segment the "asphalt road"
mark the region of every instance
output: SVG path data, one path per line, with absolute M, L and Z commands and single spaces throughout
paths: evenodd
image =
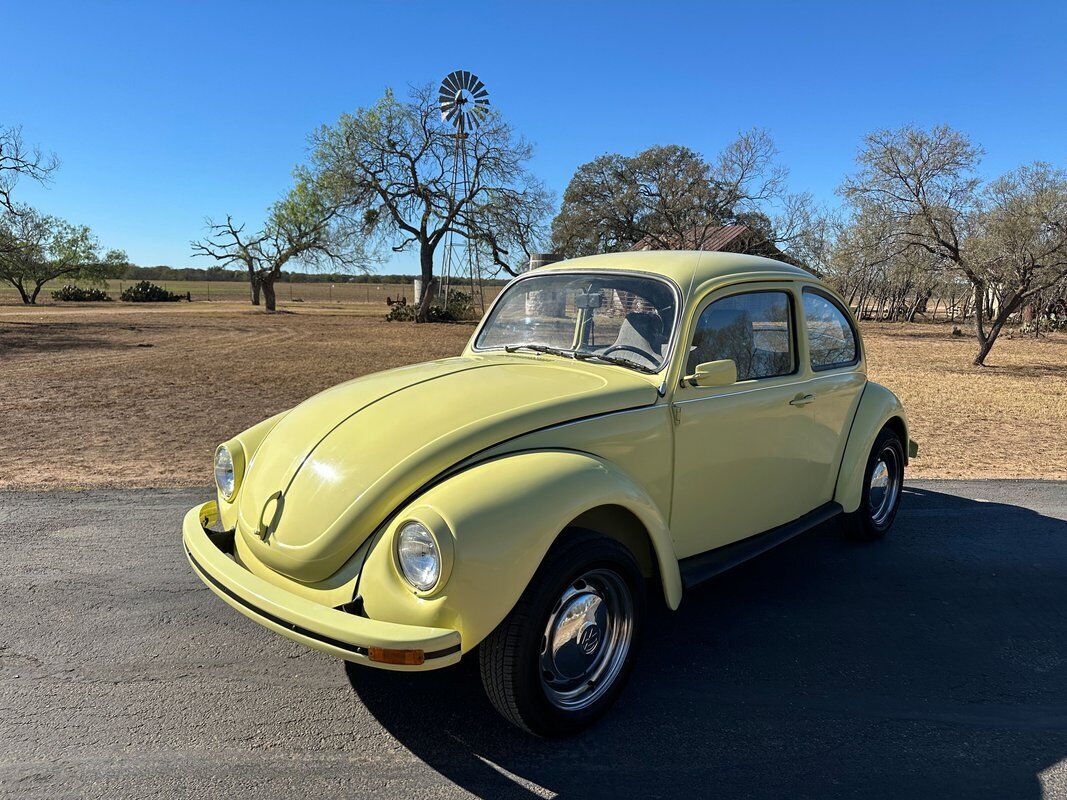
M 481 694 L 476 671 L 466 664 L 437 673 L 406 676 L 347 666 L 269 633 L 227 608 L 192 576 L 179 547 L 180 516 L 207 491 L 99 491 L 80 493 L 0 494 L 0 795 L 16 797 L 429 797 L 646 796 L 1067 798 L 1067 484 L 1034 482 L 922 482 L 909 485 L 896 527 L 887 540 L 862 546 L 843 542 L 829 525 L 733 571 L 685 599 L 679 613 L 656 611 L 632 681 L 612 716 L 581 738 L 557 743 L 526 738 L 497 717 Z

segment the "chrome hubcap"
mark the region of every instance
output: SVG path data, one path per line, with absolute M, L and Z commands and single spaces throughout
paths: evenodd
M 895 508 L 900 492 L 902 475 L 897 453 L 893 448 L 887 447 L 879 455 L 878 460 L 871 475 L 869 489 L 869 509 L 872 521 L 877 527 L 885 524 Z
M 616 573 L 607 569 L 597 569 L 586 573 L 567 586 L 549 614 L 541 644 L 540 662 L 541 682 L 547 697 L 553 705 L 566 710 L 581 710 L 596 701 L 614 681 L 626 660 L 633 636 L 633 602 L 627 583 Z

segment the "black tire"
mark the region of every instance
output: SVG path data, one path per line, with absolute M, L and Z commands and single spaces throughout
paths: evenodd
M 888 427 L 882 429 L 874 443 L 865 468 L 860 506 L 855 512 L 842 515 L 842 529 L 847 537 L 854 540 L 867 541 L 882 538 L 893 525 L 901 499 L 905 464 L 903 444 L 895 431 Z M 872 480 L 880 464 L 886 466 L 889 474 L 884 494 L 875 494 L 872 502 Z
M 571 529 L 554 545 L 512 611 L 479 646 L 479 663 L 483 686 L 494 707 L 514 725 L 543 738 L 573 735 L 597 721 L 616 701 L 630 673 L 643 628 L 646 607 L 645 582 L 633 554 L 619 542 L 587 531 Z M 576 654 L 582 667 L 576 670 L 578 697 L 572 701 L 560 695 L 564 685 L 556 682 L 557 661 L 567 662 L 567 652 Z M 606 598 L 593 602 L 597 611 L 603 606 L 606 623 L 587 621 L 579 627 L 566 612 L 591 606 L 581 598 L 595 598 L 599 590 Z M 601 681 L 584 681 L 582 669 L 589 662 L 603 661 L 605 666 L 594 677 L 607 676 Z M 565 643 L 548 649 L 551 622 L 554 641 Z M 566 704 L 584 702 L 582 692 L 588 704 L 581 707 L 560 707 Z M 581 629 L 572 639 L 561 632 Z M 624 653 L 618 643 L 628 635 Z M 625 605 L 623 594 L 628 594 L 629 606 Z M 544 669 L 547 658 L 553 669 Z M 589 627 L 595 631 L 583 637 Z

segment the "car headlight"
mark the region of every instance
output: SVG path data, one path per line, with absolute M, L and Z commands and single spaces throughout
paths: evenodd
M 405 524 L 400 529 L 397 540 L 397 550 L 398 560 L 405 579 L 417 590 L 425 592 L 433 588 L 439 581 L 441 574 L 441 555 L 437 542 L 426 526 L 419 522 L 412 521 Z
M 220 445 L 215 452 L 214 461 L 214 473 L 217 486 L 223 497 L 228 501 L 232 499 L 236 488 L 236 474 L 233 457 L 227 445 Z

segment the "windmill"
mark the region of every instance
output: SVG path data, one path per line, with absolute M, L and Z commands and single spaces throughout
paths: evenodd
M 451 135 L 455 141 L 450 190 L 453 203 L 466 196 L 471 189 L 467 144 L 469 133 L 480 125 L 489 114 L 488 90 L 477 76 L 467 70 L 456 70 L 446 76 L 440 85 L 439 103 L 442 120 L 456 130 Z M 470 281 L 472 300 L 477 290 L 480 310 L 484 310 L 484 296 L 476 250 L 467 240 L 458 246 L 453 232 L 449 231 L 444 242 L 442 273 L 442 289 L 447 303 L 451 283 L 460 277 L 460 271 L 465 272 Z

